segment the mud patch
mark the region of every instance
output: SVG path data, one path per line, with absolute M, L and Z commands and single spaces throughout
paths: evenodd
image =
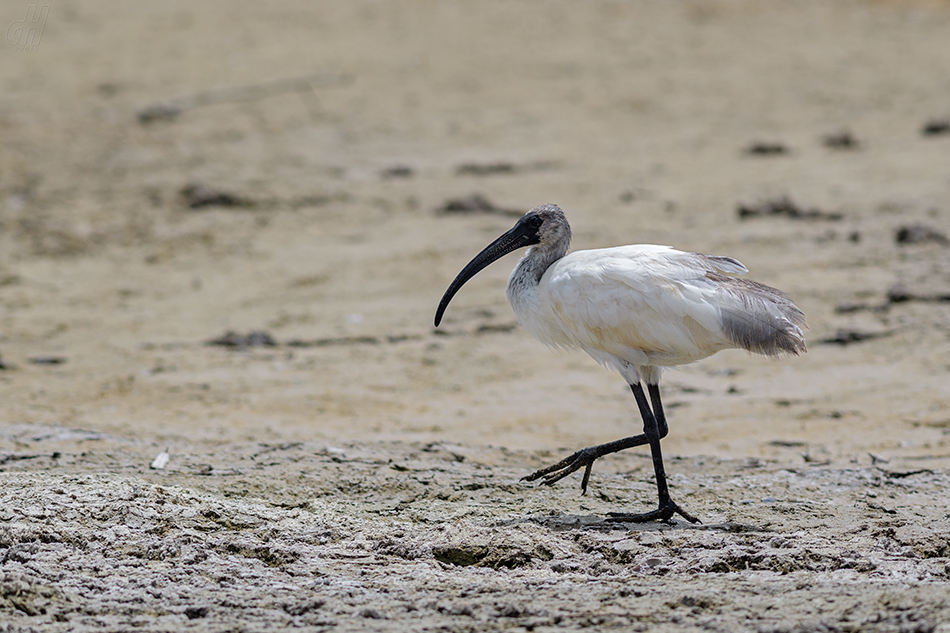
M 767 463 L 741 475 L 743 462 L 710 458 L 677 461 L 672 493 L 708 523 L 700 526 L 677 524 L 618 525 L 600 520 L 623 499 L 623 506 L 652 503 L 650 488 L 622 475 L 598 475 L 596 487 L 610 491 L 600 499 L 581 498 L 573 486 L 538 488 L 518 483 L 533 455 L 481 447 L 395 443 L 350 444 L 333 448 L 311 443 L 229 445 L 205 454 L 172 453 L 164 472 L 147 468 L 150 449 L 104 437 L 96 454 L 60 446 L 59 468 L 35 470 L 30 459 L 3 463 L 0 526 L 0 614 L 22 630 L 82 631 L 130 625 L 149 630 L 177 628 L 199 619 L 207 627 L 325 627 L 358 631 L 368 619 L 378 631 L 427 626 L 453 631 L 621 626 L 642 630 L 660 625 L 735 630 L 801 631 L 824 630 L 931 631 L 950 616 L 950 530 L 942 519 L 941 499 L 950 479 L 943 471 L 923 470 L 896 477 L 878 468 L 809 467 L 791 470 Z M 793 627 L 768 604 L 795 605 L 803 620 Z M 614 462 L 621 470 L 635 467 L 639 457 L 619 455 Z M 748 501 L 752 490 L 782 490 L 782 495 Z M 214 465 L 206 476 L 191 474 L 194 462 Z

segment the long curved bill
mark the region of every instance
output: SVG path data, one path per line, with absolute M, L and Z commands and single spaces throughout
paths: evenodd
M 456 277 L 445 292 L 438 307 L 434 321 L 435 327 L 439 326 L 446 308 L 451 300 L 462 286 L 479 272 L 498 259 L 513 251 L 539 242 L 536 228 L 530 227 L 526 220 L 527 214 L 517 222 L 513 228 L 498 238 L 471 260 Z

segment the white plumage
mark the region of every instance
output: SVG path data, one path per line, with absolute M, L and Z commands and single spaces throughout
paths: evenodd
M 632 388 L 644 421 L 644 434 L 581 450 L 561 462 L 525 478 L 551 484 L 583 466 L 587 467 L 581 487 L 585 489 L 594 459 L 631 446 L 650 444 L 656 470 L 660 505 L 657 511 L 636 515 L 616 515 L 619 520 L 639 521 L 657 519 L 667 520 L 675 513 L 696 521 L 669 499 L 658 441 L 668 432 L 657 385 L 663 368 L 702 359 L 724 349 L 738 348 L 765 355 L 798 354 L 806 351 L 803 331 L 805 316 L 784 292 L 756 282 L 728 275 L 748 272 L 737 259 L 678 251 L 668 246 L 635 245 L 567 253 L 572 232 L 561 208 L 551 204 L 538 206 L 523 216 L 513 228 L 481 252 L 462 270 L 447 290 L 434 319 L 437 327 L 450 300 L 466 281 L 496 259 L 520 247 L 531 246 L 509 277 L 507 296 L 521 324 L 543 344 L 556 348 L 581 348 L 605 367 L 618 371 Z M 653 408 L 648 405 L 640 382 L 647 384 Z
M 508 285 L 508 298 L 521 324 L 540 342 L 555 348 L 580 347 L 604 366 L 619 372 L 629 381 L 657 382 L 659 368 L 693 362 L 728 348 L 743 348 L 768 354 L 793 353 L 805 347 L 801 328 L 788 317 L 801 321 L 795 313 L 788 315 L 789 300 L 775 289 L 763 294 L 763 286 L 728 277 L 723 273 L 747 273 L 743 265 L 732 258 L 704 256 L 655 245 L 635 245 L 612 248 L 580 251 L 562 257 L 549 266 L 538 283 L 523 283 L 520 263 L 513 272 Z M 638 376 L 628 375 L 628 365 L 638 367 Z M 750 326 L 756 322 L 761 332 Z

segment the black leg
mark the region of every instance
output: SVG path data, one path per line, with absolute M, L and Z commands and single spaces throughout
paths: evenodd
M 659 431 L 659 438 L 662 439 L 668 434 L 668 426 L 660 397 L 659 385 L 648 385 L 648 389 L 650 394 L 652 405 L 652 412 L 656 420 Z M 640 405 L 641 416 L 646 408 Z
M 553 465 L 537 471 L 522 478 L 522 481 L 533 481 L 541 478 L 543 485 L 552 485 L 584 466 L 585 470 L 581 483 L 582 494 L 586 494 L 588 484 L 593 464 L 595 460 L 605 455 L 621 451 L 627 448 L 649 444 L 646 435 L 642 434 L 603 444 L 582 449 Z
M 699 523 L 699 519 L 691 515 L 677 505 L 670 497 L 660 445 L 660 439 L 666 436 L 668 429 L 660 398 L 658 385 L 648 385 L 653 408 L 651 412 L 646 404 L 646 399 L 641 387 L 637 384 L 631 386 L 640 408 L 644 423 L 644 433 L 650 445 L 657 486 L 659 504 L 656 510 L 641 514 L 609 513 L 608 520 L 622 522 L 645 522 L 657 520 L 668 521 L 677 513 L 691 523 Z
M 552 485 L 584 466 L 585 470 L 581 483 L 582 494 L 586 494 L 588 484 L 593 464 L 595 460 L 605 455 L 621 451 L 628 448 L 649 444 L 648 434 L 644 433 L 599 445 L 585 448 L 578 451 L 557 463 L 522 478 L 522 481 L 533 481 L 542 478 L 542 484 Z M 645 431 L 647 417 L 654 418 L 641 386 L 638 383 L 630 386 L 636 398 L 641 415 L 645 422 Z M 667 432 L 667 425 L 664 418 L 662 425 L 662 438 Z
M 525 481 L 533 481 L 542 478 L 542 484 L 552 485 L 584 466 L 585 470 L 581 483 L 582 495 L 586 490 L 594 461 L 602 456 L 637 446 L 650 444 L 656 477 L 659 500 L 659 506 L 657 510 L 642 514 L 632 514 L 610 513 L 608 520 L 614 521 L 643 522 L 658 520 L 668 521 L 674 514 L 679 514 L 692 523 L 697 523 L 699 520 L 685 512 L 671 500 L 668 489 L 659 441 L 668 434 L 668 426 L 661 403 L 658 385 L 648 385 L 653 408 L 651 409 L 641 385 L 637 383 L 629 386 L 635 397 L 644 425 L 644 433 L 603 444 L 582 449 L 553 465 L 535 472 L 521 479 Z

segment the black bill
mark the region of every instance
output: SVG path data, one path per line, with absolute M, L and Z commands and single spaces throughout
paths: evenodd
M 538 244 L 540 239 L 538 230 L 541 224 L 540 218 L 534 212 L 530 212 L 521 217 L 513 228 L 501 236 L 472 259 L 462 270 L 450 285 L 442 297 L 435 316 L 434 325 L 438 327 L 442 319 L 444 312 L 452 298 L 465 283 L 483 269 L 506 254 L 523 247 Z

